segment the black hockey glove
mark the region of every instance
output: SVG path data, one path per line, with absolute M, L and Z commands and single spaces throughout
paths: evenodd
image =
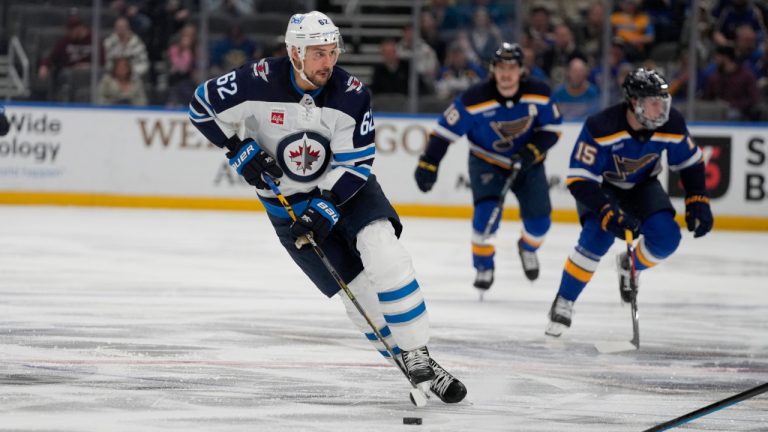
M 415 173 L 415 177 L 418 188 L 423 192 L 427 192 L 431 190 L 437 179 L 438 167 L 439 163 L 435 163 L 425 155 L 421 155 Z
M 9 132 L 10 126 L 8 121 L 3 107 L 0 107 L 0 136 L 4 136 Z
M 278 178 L 283 176 L 283 172 L 277 164 L 275 159 L 259 147 L 253 139 L 247 139 L 243 141 L 235 143 L 231 140 L 227 144 L 228 151 L 226 155 L 229 160 L 229 164 L 241 175 L 243 176 L 247 183 L 260 189 L 269 189 L 269 186 L 263 181 L 262 175 L 266 173 L 274 179 L 276 184 L 280 184 Z
M 708 233 L 713 228 L 713 217 L 709 203 L 709 197 L 702 195 L 691 195 L 685 198 L 686 213 L 685 214 L 685 219 L 688 231 L 694 232 L 694 238 L 702 237 Z
M 309 242 L 303 241 L 310 233 L 318 245 L 322 243 L 327 237 L 334 226 L 339 220 L 340 214 L 333 203 L 334 199 L 332 194 L 326 190 L 321 197 L 312 199 L 304 212 L 300 214 L 290 227 L 290 232 L 297 240 L 296 244 L 298 248 Z
M 530 168 L 534 164 L 543 160 L 544 156 L 535 144 L 530 143 L 511 156 L 513 165 L 519 162 L 521 171 L 525 171 Z
M 636 239 L 639 234 L 639 230 L 640 224 L 638 220 L 632 216 L 625 213 L 614 203 L 609 203 L 604 205 L 600 211 L 600 216 L 601 226 L 604 231 L 609 232 L 618 238 L 625 239 L 625 230 L 630 230 Z

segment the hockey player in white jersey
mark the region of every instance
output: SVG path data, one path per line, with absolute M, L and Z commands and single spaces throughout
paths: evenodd
M 398 216 L 385 196 L 371 170 L 375 154 L 375 131 L 369 92 L 360 81 L 335 65 L 344 48 L 339 30 L 325 14 L 315 11 L 291 16 L 285 36 L 288 57 L 262 59 L 205 82 L 196 89 L 189 113 L 191 121 L 211 142 L 227 150 L 230 163 L 247 182 L 255 187 L 281 242 L 292 258 L 319 289 L 328 297 L 339 294 L 350 318 L 385 358 L 391 356 L 315 253 L 308 247 L 297 248 L 297 240 L 312 236 L 371 318 L 395 354 L 399 356 L 413 383 L 424 389 L 429 388 L 444 402 L 457 403 L 466 395 L 465 387 L 431 358 L 428 351 L 429 325 L 427 310 L 409 254 L 397 240 L 403 228 Z M 265 182 L 265 175 L 273 178 L 297 215 L 295 223 Z

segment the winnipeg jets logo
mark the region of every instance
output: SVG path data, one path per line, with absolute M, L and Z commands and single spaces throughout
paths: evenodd
M 625 158 L 614 154 L 613 157 L 615 169 L 615 172 L 604 172 L 604 176 L 608 179 L 616 181 L 624 181 L 631 175 L 638 172 L 658 159 L 658 154 L 652 153 L 654 154 L 647 154 L 639 159 L 635 159 Z
M 307 172 L 312 170 L 312 165 L 319 159 L 320 151 L 319 149 L 313 149 L 311 144 L 308 144 L 306 134 L 304 135 L 301 147 L 299 147 L 297 151 L 289 151 L 290 158 L 291 162 L 295 164 L 297 170 L 302 172 L 302 174 L 306 174 Z
M 330 140 L 314 131 L 303 131 L 295 133 L 284 138 L 279 143 L 277 149 L 277 160 L 286 175 L 295 181 L 304 182 L 312 181 L 320 177 L 325 171 L 331 158 L 330 145 Z
M 253 69 L 254 76 L 258 76 L 266 82 L 268 82 L 268 78 L 267 76 L 269 73 L 269 65 L 266 61 L 266 59 L 262 59 L 256 64 L 254 64 Z
M 356 78 L 352 76 L 351 75 L 347 81 L 347 87 L 345 91 L 345 93 L 352 92 L 350 91 L 360 92 L 363 86 L 362 82 L 361 82 Z

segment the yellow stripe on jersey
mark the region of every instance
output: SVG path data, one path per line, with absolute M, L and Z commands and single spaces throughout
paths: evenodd
M 605 145 L 612 144 L 622 139 L 629 138 L 630 136 L 628 132 L 624 130 L 618 132 L 608 136 L 595 138 L 596 142 L 601 145 Z
M 511 165 L 497 160 L 490 157 L 474 151 L 471 151 L 471 154 L 490 164 L 506 169 L 511 169 Z
M 472 243 L 472 254 L 480 256 L 492 256 L 495 252 L 495 247 L 492 245 L 479 245 Z
M 536 248 L 540 247 L 543 242 L 543 240 L 538 240 L 534 239 L 528 235 L 524 232 L 522 234 L 521 232 L 521 237 L 522 241 L 526 243 L 530 246 Z
M 586 283 L 590 281 L 593 273 L 583 269 L 573 262 L 569 256 L 566 262 L 565 267 L 565 271 L 576 279 L 581 282 Z
M 652 262 L 645 257 L 642 251 L 643 247 L 642 249 L 641 247 L 636 249 L 636 255 L 639 261 L 648 268 L 653 267 L 657 264 L 656 263 Z
M 488 101 L 482 102 L 478 104 L 471 105 L 466 107 L 466 110 L 471 114 L 475 114 L 500 106 L 500 104 L 495 100 L 490 100 Z
M 582 177 L 568 177 L 566 181 L 566 186 L 568 186 L 576 182 L 581 181 L 592 181 L 592 180 Z
M 683 140 L 684 136 L 683 134 L 674 134 L 668 133 L 656 132 L 652 135 L 651 140 L 666 142 L 679 142 Z
M 523 94 L 520 99 L 520 103 L 531 103 L 544 105 L 550 102 L 550 98 L 546 96 L 535 94 Z

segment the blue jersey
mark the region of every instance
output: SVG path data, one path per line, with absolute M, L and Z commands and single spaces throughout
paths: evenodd
M 634 131 L 629 125 L 626 116 L 627 105 L 622 103 L 606 109 L 588 118 L 583 127 L 571 156 L 567 184 L 571 185 L 577 181 L 604 182 L 625 190 L 658 175 L 662 167 L 662 152 L 666 151 L 669 168 L 674 171 L 685 169 L 703 161 L 703 156 L 701 151 L 691 138 L 683 117 L 676 109 L 671 108 L 668 121 L 658 129 Z
M 222 76 L 206 81 L 197 88 L 188 113 L 192 122 L 213 144 L 223 148 L 228 139 L 236 135 L 241 139 L 252 138 L 262 149 L 275 158 L 284 173 L 281 179 L 281 191 L 292 202 L 304 199 L 316 188 L 332 191 L 342 204 L 355 195 L 366 183 L 370 175 L 375 153 L 375 131 L 370 105 L 370 95 L 362 83 L 339 67 L 334 67 L 332 75 L 325 86 L 306 94 L 296 84 L 291 63 L 287 57 L 265 59 L 246 64 Z M 259 196 L 276 204 L 274 193 L 269 190 L 257 189 Z
M 519 90 L 513 97 L 507 98 L 499 94 L 494 80 L 489 80 L 471 87 L 461 95 L 446 109 L 432 133 L 426 153 L 431 160 L 439 162 L 445 154 L 449 143 L 459 139 L 463 135 L 467 136 L 471 153 L 489 163 L 507 168 L 511 167 L 511 156 L 529 144 L 534 144 L 542 154 L 556 143 L 560 133 L 550 128 L 550 125 L 560 124 L 562 120 L 559 111 L 550 96 L 550 90 L 546 83 L 530 78 L 520 82 Z

